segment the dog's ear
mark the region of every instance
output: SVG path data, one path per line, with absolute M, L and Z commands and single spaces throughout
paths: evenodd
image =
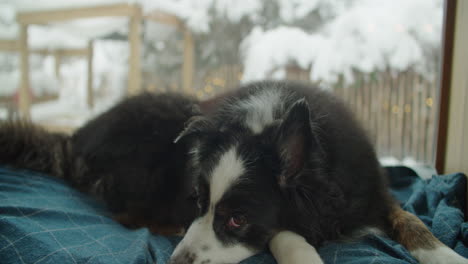
M 277 180 L 281 188 L 293 185 L 302 172 L 310 154 L 311 143 L 313 140 L 313 136 L 311 126 L 309 105 L 305 99 L 300 99 L 291 106 L 287 112 L 277 131 L 276 139 L 277 149 L 280 156 L 282 168 Z
M 175 144 L 183 139 L 195 137 L 205 132 L 211 131 L 212 129 L 212 124 L 209 119 L 203 116 L 199 115 L 198 116 L 194 116 L 189 119 L 186 123 L 184 130 L 178 135 L 174 141 Z

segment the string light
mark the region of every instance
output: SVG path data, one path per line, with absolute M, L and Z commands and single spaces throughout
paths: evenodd
M 196 92 L 196 94 L 198 98 L 202 98 L 204 94 L 203 91 L 199 90 Z
M 224 87 L 226 82 L 225 81 L 224 79 L 218 78 L 214 78 L 212 81 L 213 84 L 219 86 Z
M 204 87 L 204 91 L 207 93 L 209 93 L 213 92 L 213 87 L 211 85 L 207 85 Z
M 152 83 L 148 85 L 147 88 L 148 91 L 156 91 L 156 85 L 153 83 Z
M 383 104 L 383 108 L 386 110 L 390 109 L 389 108 L 389 104 L 388 101 L 385 101 Z
M 428 107 L 432 107 L 433 105 L 433 100 L 430 96 L 429 98 L 426 98 L 425 102 Z
M 404 109 L 405 113 L 410 113 L 411 111 L 411 106 L 409 104 L 405 104 L 405 105 Z

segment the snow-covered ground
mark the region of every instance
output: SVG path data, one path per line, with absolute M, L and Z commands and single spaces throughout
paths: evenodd
M 102 111 L 120 99 L 125 91 L 126 84 L 128 51 L 128 43 L 124 41 L 96 40 L 94 46 L 93 68 L 94 72 L 95 106 L 92 110 L 86 105 L 87 93 L 86 87 L 87 79 L 86 62 L 84 58 L 63 58 L 60 70 L 60 79 L 55 74 L 55 63 L 52 56 L 41 57 L 33 55 L 30 56 L 31 71 L 30 76 L 30 85 L 34 96 L 58 94 L 59 100 L 33 105 L 31 111 L 32 121 L 51 123 L 73 127 L 81 124 L 96 114 Z M 115 32 L 126 34 L 128 21 L 123 18 L 97 18 L 71 21 L 44 26 L 36 25 L 29 26 L 29 44 L 31 48 L 44 48 L 48 49 L 61 48 L 85 48 L 89 40 Z M 125 3 L 126 1 L 105 0 L 89 1 L 56 1 L 34 1 L 21 0 L 17 1 L 0 1 L 0 39 L 18 39 L 18 26 L 15 21 L 16 13 L 20 11 L 30 11 L 116 3 Z M 0 62 L 5 65 L 0 65 L 0 82 L 2 86 L 0 90 L 0 96 L 14 96 L 18 90 L 20 77 L 18 55 L 7 53 L 0 53 Z M 6 118 L 6 109 L 1 109 L 0 118 Z
M 86 62 L 83 58 L 63 65 L 60 72 L 62 77 L 59 93 L 59 99 L 55 101 L 38 104 L 33 105 L 31 113 L 33 121 L 53 123 L 58 125 L 75 127 L 80 125 L 89 119 L 107 109 L 118 101 L 124 96 L 127 85 L 127 70 L 128 47 L 126 42 L 105 40 L 107 41 L 97 41 L 94 48 L 95 54 L 93 58 L 94 70 L 94 81 L 93 85 L 95 97 L 95 104 L 94 108 L 90 109 L 87 104 L 87 77 Z
M 43 58 L 41 58 L 40 61 L 35 60 L 37 64 L 40 64 L 40 68 L 36 68 L 31 72 L 30 76 L 30 80 L 32 87 L 33 85 L 34 94 L 38 96 L 57 93 L 59 89 L 59 84 L 54 72 L 54 62 L 51 56 Z M 17 92 L 19 85 L 20 76 L 20 72 L 18 68 L 16 68 L 11 71 L 0 71 L 0 84 L 2 85 L 0 91 L 0 96 L 12 96 Z M 36 57 L 32 57 L 30 61 L 35 61 L 32 59 L 40 59 Z

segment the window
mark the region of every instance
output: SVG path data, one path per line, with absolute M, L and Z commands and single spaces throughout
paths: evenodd
M 59 93 L 60 106 L 49 108 L 38 105 L 32 108 L 33 116 L 62 112 L 79 112 L 81 122 L 101 111 L 123 96 L 131 84 L 152 92 L 175 91 L 190 93 L 203 100 L 250 81 L 265 79 L 291 79 L 315 83 L 343 98 L 367 129 L 383 161 L 433 164 L 435 156 L 435 132 L 438 111 L 443 5 L 443 0 L 332 0 L 246 0 L 242 1 L 220 0 L 193 1 L 189 0 L 172 1 L 136 1 L 137 5 L 113 4 L 113 9 L 102 9 L 92 18 L 68 21 L 63 16 L 56 16 L 54 21 L 29 26 L 29 41 L 32 49 L 47 57 L 36 61 L 44 63 L 31 65 L 31 95 L 35 95 L 40 88 L 34 78 L 34 72 L 46 71 L 50 79 L 56 77 L 60 86 Z M 0 5 L 0 31 L 14 37 L 18 29 L 15 13 L 20 14 L 26 9 L 38 12 L 78 8 L 69 14 L 78 15 L 88 3 L 80 1 L 50 1 L 27 6 L 20 0 Z M 13 54 L 0 52 L 0 76 L 19 76 Z M 106 12 L 120 8 L 138 8 L 142 15 L 120 18 L 98 17 Z M 51 59 L 58 48 L 71 54 L 88 54 L 77 58 L 64 58 L 57 68 Z M 0 90 L 1 103 L 11 97 L 6 91 L 14 91 L 18 82 L 10 81 L 13 86 Z M 135 44 L 136 37 L 141 39 L 140 51 L 128 48 L 128 40 Z M 86 101 L 90 98 L 87 92 L 94 96 L 95 106 L 90 112 Z M 141 66 L 131 54 L 140 54 Z M 87 70 L 95 77 L 86 82 Z M 0 41 L 0 49 L 9 43 Z M 110 4 L 104 0 L 101 5 Z

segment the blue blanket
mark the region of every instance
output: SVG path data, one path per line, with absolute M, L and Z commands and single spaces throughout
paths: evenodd
M 112 220 L 110 214 L 102 204 L 66 185 L 63 181 L 33 172 L 13 170 L 0 166 L 0 263 L 166 263 L 180 238 L 153 235 L 145 228 L 134 230 L 127 229 Z M 458 174 L 434 177 L 429 181 L 423 181 L 407 168 L 390 168 L 392 192 L 401 201 L 404 208 L 418 215 L 431 229 L 440 240 L 463 256 L 468 257 L 468 223 L 464 223 L 462 209 L 465 205 L 466 180 L 464 175 Z M 318 250 L 326 263 L 417 263 L 402 246 L 387 238 L 374 235 L 369 235 L 357 241 L 344 243 L 329 243 Z M 276 263 L 268 252 L 264 252 L 241 263 Z

